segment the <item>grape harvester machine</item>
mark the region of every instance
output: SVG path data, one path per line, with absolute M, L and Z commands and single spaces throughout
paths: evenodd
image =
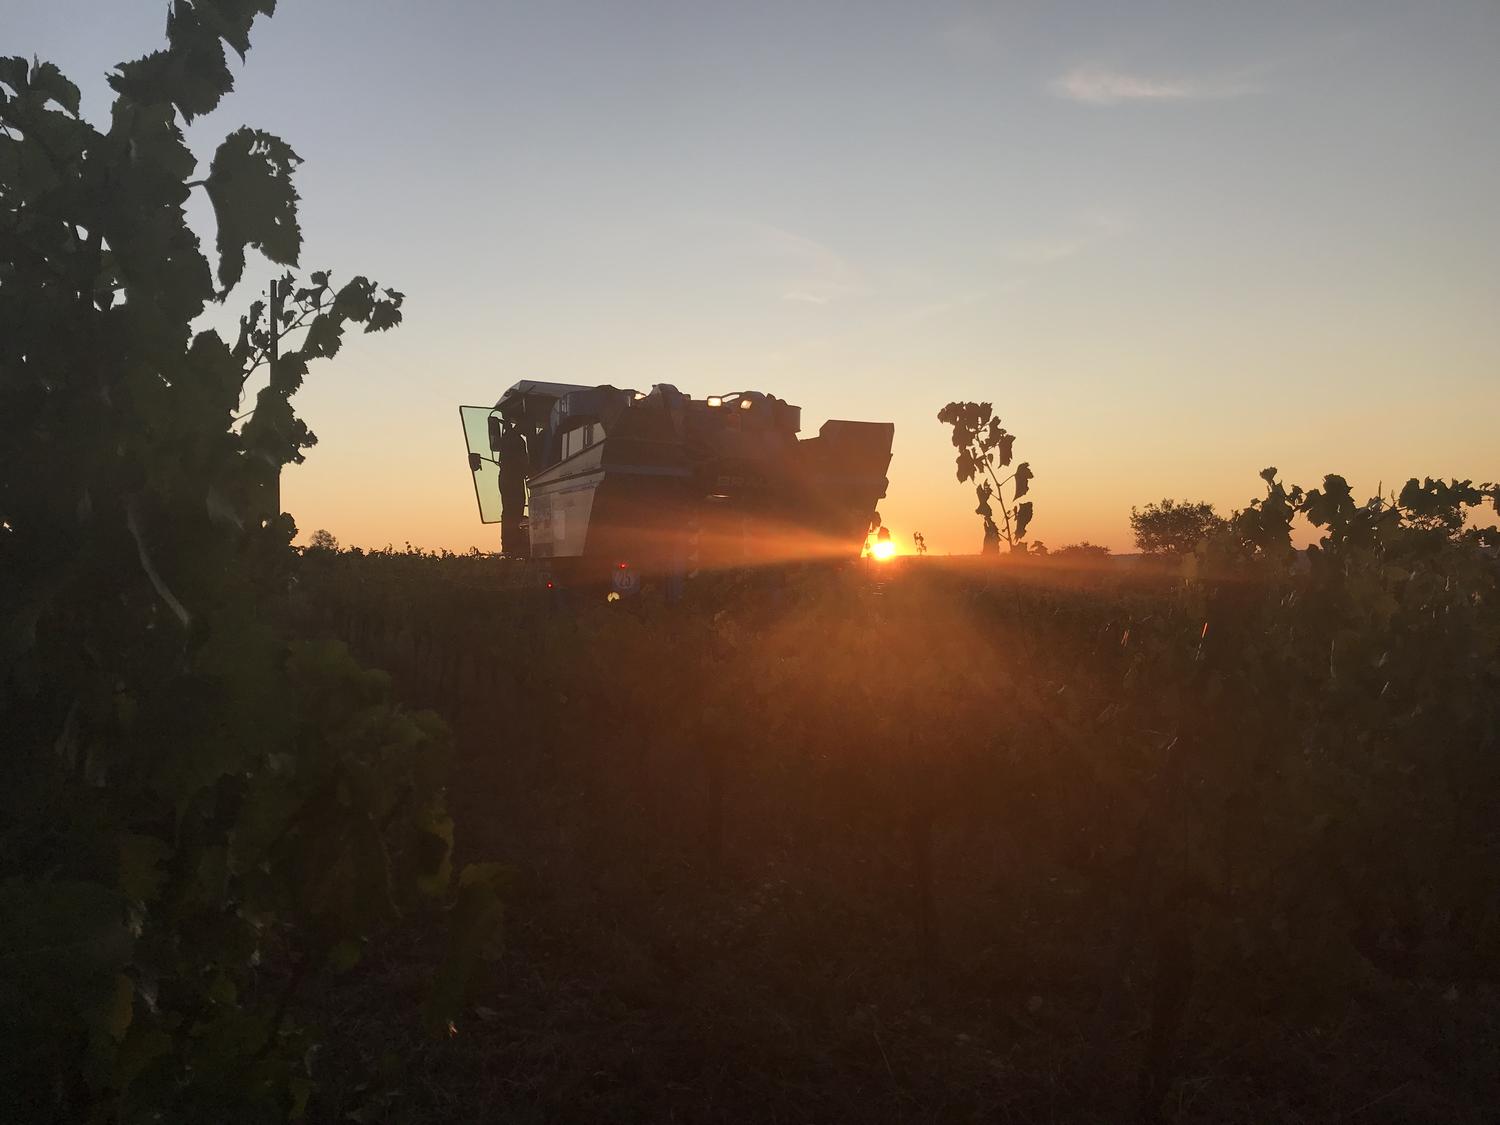
M 502 553 L 535 561 L 546 580 L 570 584 L 612 581 L 617 590 L 633 590 L 643 576 L 679 575 L 701 568 L 859 557 L 879 499 L 885 496 L 894 429 L 891 423 L 830 420 L 811 438 L 799 438 L 801 409 L 767 393 L 747 391 L 695 399 L 664 383 L 642 391 L 521 380 L 507 390 L 493 407 L 460 407 L 481 521 L 501 524 Z

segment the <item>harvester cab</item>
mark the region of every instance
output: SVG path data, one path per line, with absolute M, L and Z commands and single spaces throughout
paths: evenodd
M 493 407 L 460 407 L 481 521 L 501 524 L 503 554 L 535 560 L 560 582 L 603 580 L 608 573 L 615 586 L 632 588 L 641 574 L 680 574 L 697 568 L 858 557 L 875 503 L 886 494 L 893 424 L 835 420 L 824 423 L 816 437 L 799 439 L 801 409 L 769 394 L 747 391 L 695 399 L 664 383 L 645 391 L 525 381 L 508 389 Z

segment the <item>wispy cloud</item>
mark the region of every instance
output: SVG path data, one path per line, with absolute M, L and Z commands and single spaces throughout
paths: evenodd
M 1254 92 L 1256 88 L 1248 73 L 1193 79 L 1148 77 L 1106 67 L 1081 65 L 1068 70 L 1048 83 L 1050 91 L 1057 96 L 1082 103 L 1105 106 L 1124 102 L 1209 100 L 1238 97 Z
M 913 324 L 929 320 L 976 306 L 996 297 L 1008 296 L 1020 290 L 1023 283 L 1013 279 L 1002 283 L 990 291 L 975 291 L 963 293 L 915 307 L 895 319 L 898 324 Z
M 1005 251 L 1006 258 L 1012 262 L 1025 265 L 1048 265 L 1074 256 L 1083 250 L 1089 240 L 1083 237 L 1059 237 L 1025 240 L 1011 244 Z
M 1015 264 L 1029 266 L 1048 266 L 1073 257 L 1106 240 L 1128 233 L 1132 225 L 1130 217 L 1117 211 L 1105 210 L 1093 210 L 1075 216 L 1062 233 L 1027 238 L 1012 242 L 1002 249 L 1006 259 Z
M 750 288 L 765 299 L 809 306 L 825 306 L 871 293 L 871 278 L 837 249 L 811 238 L 770 224 L 719 215 L 688 216 L 679 234 L 690 242 L 704 270 L 713 270 L 736 285 Z
M 749 250 L 752 256 L 767 259 L 781 279 L 779 286 L 782 300 L 798 303 L 821 305 L 868 291 L 868 282 L 861 272 L 839 253 L 830 247 L 805 236 L 764 224 L 746 224 L 751 236 Z

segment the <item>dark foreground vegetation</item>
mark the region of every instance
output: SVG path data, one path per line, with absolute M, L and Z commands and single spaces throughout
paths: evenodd
M 1272 481 L 1267 495 L 1187 567 L 1075 569 L 1033 559 L 959 565 L 929 560 L 698 578 L 680 606 L 656 599 L 560 607 L 490 558 L 310 552 L 298 580 L 305 622 L 391 670 L 403 695 L 443 712 L 456 731 L 449 799 L 461 852 L 511 867 L 506 946 L 484 965 L 450 1039 L 422 1040 L 417 1013 L 440 936 L 417 925 L 319 995 L 315 1008 L 329 1027 L 314 1106 L 391 1120 L 818 1121 L 1486 1121 L 1500 1098 L 1500 915 L 1496 911 L 1500 604 L 1495 560 L 1428 513 L 1344 505 L 1310 564 L 1286 545 L 1286 521 L 1308 499 Z

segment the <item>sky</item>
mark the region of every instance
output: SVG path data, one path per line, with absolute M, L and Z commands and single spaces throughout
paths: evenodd
M 297 406 L 322 440 L 284 480 L 283 499 L 305 533 L 325 527 L 346 544 L 494 549 L 497 529 L 478 523 L 457 406 L 490 403 L 519 378 L 636 387 L 669 382 L 697 396 L 756 388 L 802 405 L 805 437 L 831 416 L 896 423 L 885 521 L 904 548 L 921 531 L 932 553 L 973 553 L 981 537 L 971 486 L 958 485 L 939 409 L 951 399 L 991 401 L 1035 472 L 1033 537 L 1055 548 L 1082 539 L 1130 551 L 1129 509 L 1169 496 L 1236 508 L 1259 494 L 1264 466 L 1308 487 L 1341 472 L 1362 496 L 1420 475 L 1500 479 L 1500 139 L 1500 5 L 1495 0 L 971 3 L 640 1 L 282 0 L 275 18 L 258 22 L 234 94 L 188 132 L 204 166 L 223 135 L 245 123 L 280 135 L 299 152 L 305 268 L 365 274 L 408 294 L 402 328 L 357 340 L 311 374 Z M 107 121 L 109 68 L 161 44 L 163 0 L 2 0 L 0 52 L 53 60 L 84 89 L 84 115 Z M 271 272 L 260 268 L 216 315 L 230 326 Z

